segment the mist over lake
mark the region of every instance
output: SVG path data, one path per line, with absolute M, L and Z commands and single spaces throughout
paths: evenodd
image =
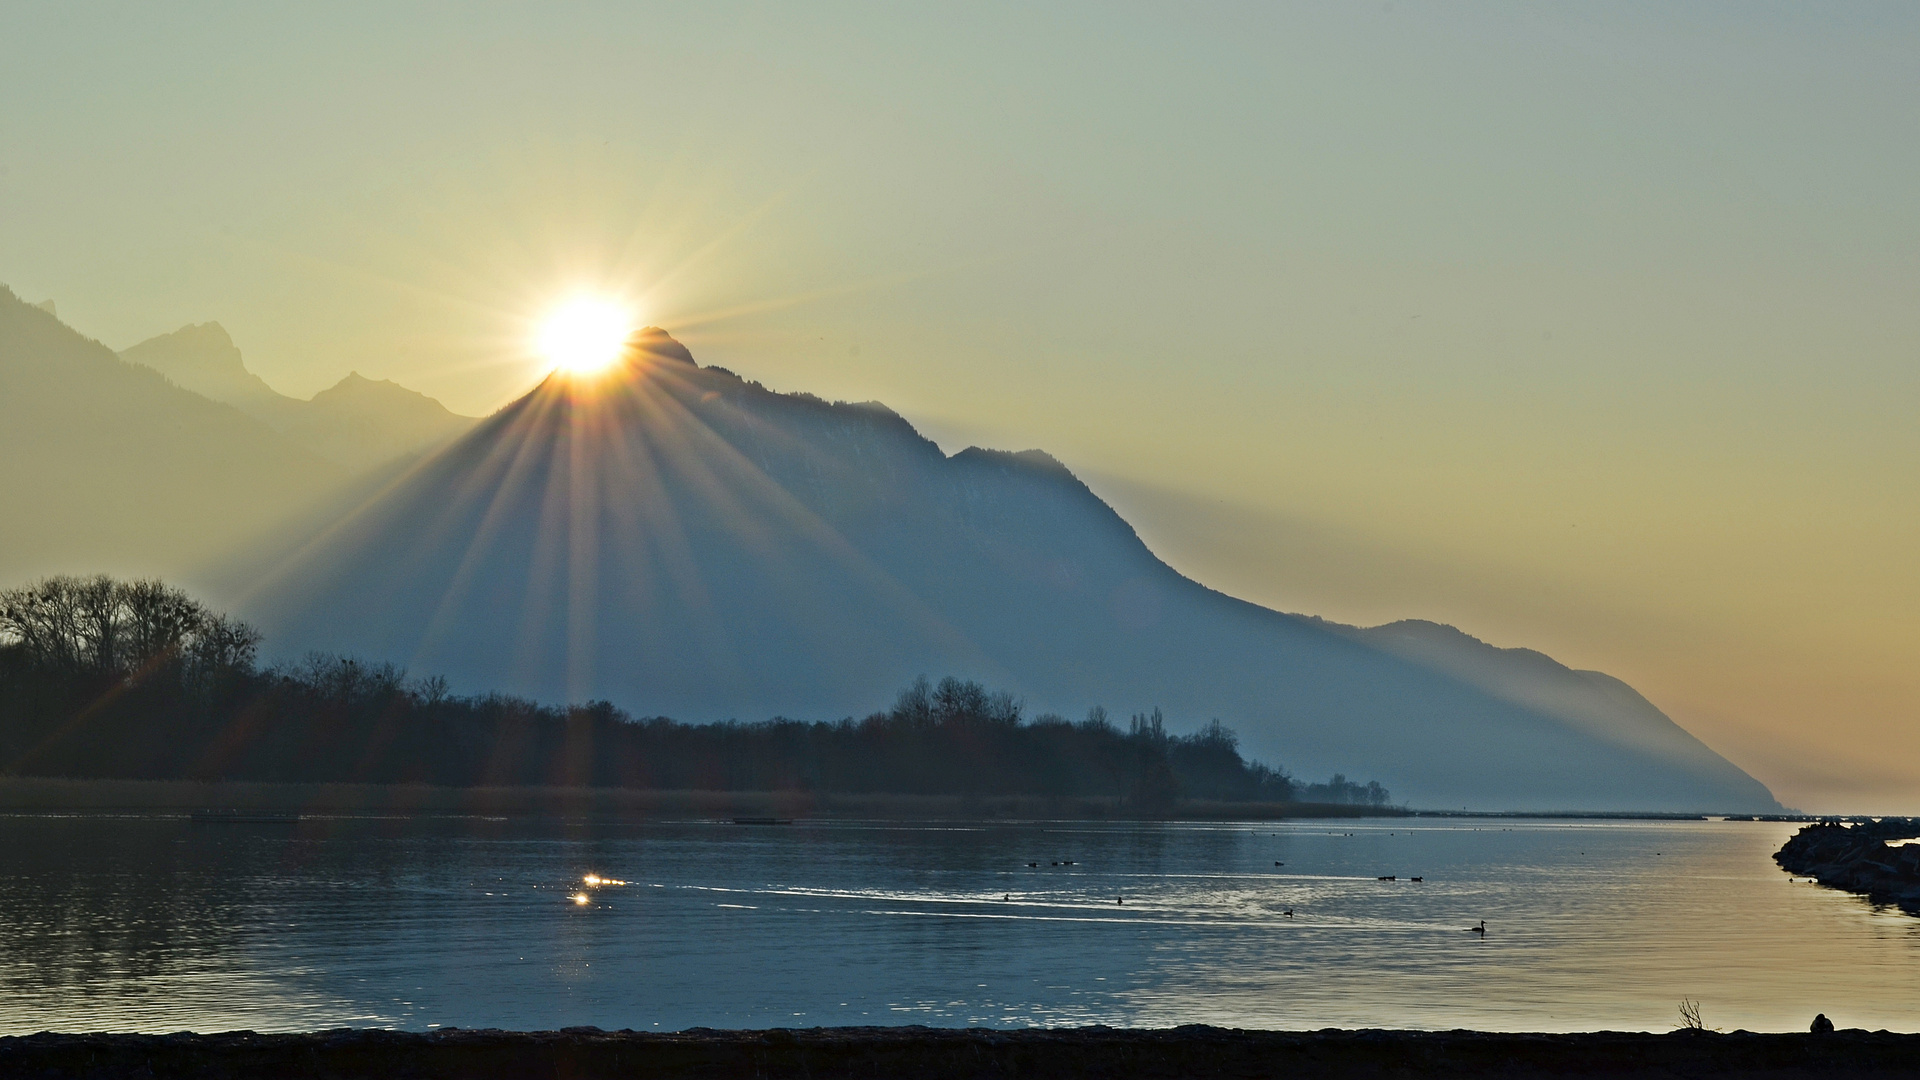
M 1427 819 L 1232 824 L 1043 822 L 730 824 L 425 817 L 319 817 L 292 823 L 194 823 L 185 816 L 15 815 L 0 817 L 0 1034 L 42 1030 L 305 1030 L 338 1026 L 669 1029 L 877 1024 L 1479 1028 L 1493 1030 L 1670 1030 L 1681 998 L 1699 1000 L 1712 1027 L 1800 1031 L 1818 1010 L 1845 1026 L 1912 1030 L 1920 997 L 1920 924 L 1842 893 L 1791 881 L 1767 858 L 1796 826 L 1764 822 Z

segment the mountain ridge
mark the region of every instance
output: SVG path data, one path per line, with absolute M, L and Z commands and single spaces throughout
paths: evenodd
M 1633 720 L 1667 741 L 1594 729 L 1626 722 L 1600 708 L 1590 679 L 1583 694 L 1447 658 L 1397 656 L 1392 637 L 1265 608 L 1204 587 L 1159 559 L 1122 517 L 1051 454 L 967 448 L 949 457 L 891 410 L 776 392 L 718 368 L 702 368 L 665 332 L 649 328 L 615 377 L 594 385 L 556 375 L 427 458 L 304 550 L 261 561 L 279 568 L 235 590 L 282 648 L 344 650 L 393 659 L 455 680 L 551 700 L 605 697 L 633 711 L 697 720 L 781 715 L 830 719 L 872 708 L 917 673 L 951 673 L 1014 689 L 1040 710 L 1077 711 L 1097 702 L 1234 725 L 1255 756 L 1307 772 L 1364 771 L 1420 804 L 1519 809 L 1779 809 L 1766 789 L 1660 715 Z
M 625 368 L 600 385 L 556 375 L 436 449 L 349 471 L 233 405 L 216 402 L 111 351 L 7 291 L 0 298 L 0 493 L 17 512 L 0 521 L 0 573 L 160 573 L 223 592 L 270 631 L 269 648 L 293 657 L 312 647 L 400 661 L 473 691 L 506 690 L 552 701 L 608 697 L 633 710 L 693 719 L 837 718 L 878 708 L 916 674 L 957 674 L 1016 691 L 1038 711 L 1073 713 L 1099 702 L 1126 712 L 1161 707 L 1192 728 L 1216 717 L 1238 729 L 1249 754 L 1304 774 L 1365 773 L 1421 805 L 1522 809 L 1778 810 L 1772 797 L 1622 681 L 1416 619 L 1365 629 L 1265 608 L 1206 587 L 1158 558 L 1128 521 L 1050 453 L 968 447 L 949 455 L 886 405 L 779 392 L 696 360 L 662 330 L 640 334 Z M 431 399 L 352 372 L 314 401 L 364 394 Z M 218 324 L 197 324 L 203 355 L 251 378 Z
M 180 388 L 152 369 L 125 362 L 105 345 L 74 330 L 41 305 L 28 304 L 0 285 L 0 497 L 8 511 L 0 516 L 0 573 L 10 577 L 65 572 L 179 575 L 219 547 L 235 545 L 345 481 L 347 473 L 235 408 Z
M 371 380 L 354 371 L 306 401 L 279 393 L 245 366 L 243 355 L 221 323 L 208 321 L 146 339 L 118 353 L 123 360 L 156 370 L 180 387 L 235 407 L 322 456 L 351 469 L 372 468 L 438 444 L 468 429 L 477 419 L 453 413 L 435 399 L 389 380 Z

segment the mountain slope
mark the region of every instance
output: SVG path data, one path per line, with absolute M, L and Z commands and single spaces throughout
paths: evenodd
M 153 370 L 126 363 L 108 348 L 75 332 L 43 308 L 25 303 L 0 286 L 0 508 L 0 581 L 10 584 L 47 573 L 104 571 L 181 576 L 214 552 L 267 528 L 345 480 L 345 472 L 240 412 L 169 383 Z
M 949 458 L 886 408 L 774 393 L 717 368 L 702 369 L 664 332 L 644 331 L 622 373 L 592 386 L 556 376 L 420 464 L 324 533 L 264 559 L 275 570 L 240 589 L 245 612 L 263 623 L 276 650 L 333 649 L 398 660 L 469 690 L 502 689 L 554 700 L 605 697 L 634 710 L 692 720 L 786 716 L 827 719 L 875 708 L 918 672 L 967 674 L 1023 693 L 1032 709 L 1080 710 L 1097 701 L 1124 711 L 1159 706 L 1192 724 L 1216 717 L 1238 728 L 1249 753 L 1311 775 L 1338 769 L 1376 777 L 1417 806 L 1773 810 L 1766 789 L 1723 761 L 1595 735 L 1590 724 L 1377 647 L 1360 632 L 1247 604 L 1189 581 L 1153 556 L 1125 522 L 1050 456 L 969 449 Z
M 367 469 L 440 443 L 470 428 L 475 419 L 454 414 L 434 399 L 389 381 L 368 380 L 355 372 L 307 402 L 278 393 L 244 365 L 242 355 L 220 323 L 194 324 L 144 341 L 121 352 L 121 358 L 159 371 L 179 386 L 240 409 L 311 450 L 350 469 Z
M 1407 620 L 1352 632 L 1361 640 L 1393 654 L 1476 687 L 1494 697 L 1553 717 L 1592 739 L 1688 766 L 1700 775 L 1717 777 L 1722 784 L 1737 785 L 1746 775 L 1702 743 L 1625 682 L 1601 672 L 1572 669 L 1542 653 L 1530 649 L 1494 647 L 1453 627 L 1422 620 Z

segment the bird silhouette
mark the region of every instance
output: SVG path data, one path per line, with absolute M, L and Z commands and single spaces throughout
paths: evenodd
M 1465 928 L 1465 932 L 1475 933 L 1484 936 L 1486 933 L 1486 924 L 1483 919 L 1476 927 Z

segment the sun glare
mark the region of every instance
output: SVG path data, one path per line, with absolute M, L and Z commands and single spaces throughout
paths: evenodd
M 572 300 L 555 309 L 543 319 L 535 336 L 535 346 L 538 353 L 557 368 L 575 375 L 588 375 L 600 372 L 619 360 L 635 327 L 632 312 L 616 302 L 600 298 L 583 297 Z

